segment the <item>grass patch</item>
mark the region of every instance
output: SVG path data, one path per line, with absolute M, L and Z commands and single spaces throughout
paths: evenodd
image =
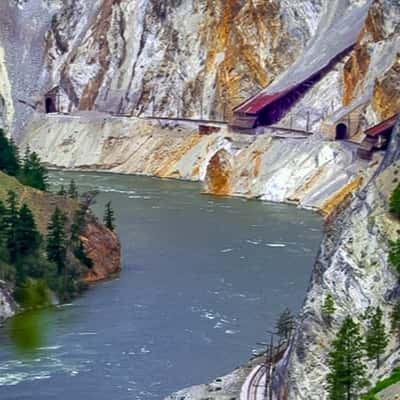
M 400 368 L 396 368 L 393 372 L 391 376 L 377 383 L 375 387 L 368 392 L 363 398 L 363 400 L 378 400 L 376 396 L 375 395 L 385 389 L 399 382 L 400 382 Z

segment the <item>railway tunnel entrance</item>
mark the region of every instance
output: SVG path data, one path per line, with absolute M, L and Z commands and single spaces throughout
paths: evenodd
M 56 112 L 56 108 L 53 99 L 51 97 L 47 97 L 45 100 L 45 111 L 48 115 L 48 113 L 52 113 Z
M 336 130 L 335 139 L 338 140 L 343 140 L 347 139 L 348 133 L 348 129 L 345 123 L 340 123 L 336 126 Z

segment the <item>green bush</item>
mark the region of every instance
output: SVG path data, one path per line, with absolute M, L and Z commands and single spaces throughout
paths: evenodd
M 390 212 L 398 218 L 400 218 L 400 183 L 394 190 L 391 195 L 390 200 Z
M 390 242 L 389 261 L 392 266 L 396 271 L 400 278 L 400 241 L 398 238 L 396 241 L 392 241 Z
M 39 281 L 32 280 L 28 280 L 23 284 L 16 287 L 14 294 L 15 299 L 23 308 L 28 309 L 43 307 L 47 306 L 51 304 L 50 297 L 50 292 L 46 282 L 41 280 Z
M 400 368 L 396 368 L 390 377 L 383 380 L 377 383 L 375 387 L 368 392 L 363 398 L 363 400 L 377 400 L 376 394 L 389 387 L 396 383 L 400 382 Z

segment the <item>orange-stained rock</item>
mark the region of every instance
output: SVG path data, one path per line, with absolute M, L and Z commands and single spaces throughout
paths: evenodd
M 216 72 L 218 112 L 228 120 L 232 109 L 243 101 L 248 95 L 242 93 L 250 90 L 261 89 L 268 85 L 282 69 L 282 65 L 288 60 L 281 60 L 282 52 L 277 49 L 283 48 L 288 49 L 291 39 L 282 26 L 280 5 L 278 0 L 272 0 L 265 2 L 245 2 L 238 0 L 208 0 L 207 4 L 205 21 L 202 26 L 202 40 L 207 50 L 205 65 L 205 75 Z M 290 60 L 294 60 L 295 46 L 284 55 Z M 264 47 L 269 48 L 268 57 L 262 57 Z M 221 54 L 225 55 L 220 63 L 216 60 Z
M 360 176 L 358 176 L 353 179 L 345 186 L 337 192 L 322 205 L 321 210 L 322 215 L 324 216 L 326 221 L 332 221 L 337 213 L 341 210 L 341 206 L 351 199 L 352 194 L 354 194 L 361 186 L 363 182 L 363 178 Z
M 84 232 L 80 237 L 83 243 L 87 256 L 91 258 L 94 263 L 92 271 L 88 272 L 84 278 L 85 282 L 94 282 L 110 278 L 119 272 L 121 268 L 121 245 L 117 235 L 116 234 L 94 220 L 88 223 Z
M 207 168 L 207 172 L 205 182 L 205 192 L 212 194 L 219 195 L 228 195 L 231 191 L 232 166 L 230 161 L 230 157 L 229 153 L 225 150 L 221 150 L 214 155 L 211 159 Z
M 373 100 L 372 104 L 374 109 L 380 116 L 383 120 L 389 118 L 400 111 L 400 84 L 399 80 L 400 70 L 400 57 L 398 54 L 397 59 L 393 65 L 385 74 L 383 78 L 375 81 Z
M 378 42 L 382 40 L 386 34 L 384 34 L 385 16 L 384 18 L 382 7 L 379 1 L 375 0 L 373 4 L 369 9 L 364 28 L 360 37 L 361 38 L 366 34 L 371 34 L 374 42 Z
M 357 90 L 359 86 L 363 81 L 367 73 L 370 62 L 370 56 L 368 53 L 368 49 L 367 45 L 357 45 L 355 49 L 352 53 L 349 59 L 346 63 L 343 70 L 343 79 L 344 83 L 343 92 L 343 97 L 342 101 L 345 106 L 349 105 L 357 95 Z

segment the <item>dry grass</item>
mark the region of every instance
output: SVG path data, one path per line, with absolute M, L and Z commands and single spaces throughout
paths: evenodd
M 14 191 L 17 195 L 19 204 L 26 203 L 33 212 L 37 226 L 41 233 L 45 233 L 50 218 L 56 206 L 67 213 L 68 218 L 70 221 L 74 212 L 79 206 L 77 202 L 70 199 L 66 199 L 53 193 L 44 192 L 22 185 L 14 178 L 0 172 L 0 200 L 6 202 L 8 191 Z

